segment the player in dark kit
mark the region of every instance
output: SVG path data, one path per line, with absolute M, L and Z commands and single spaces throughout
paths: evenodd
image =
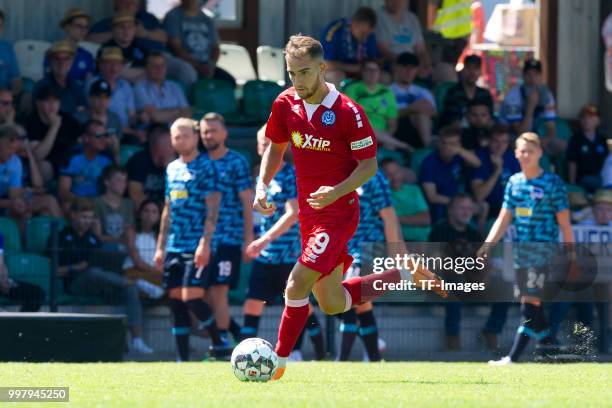
M 377 171 L 375 136 L 363 109 L 324 80 L 325 66 L 321 44 L 315 39 L 305 36 L 292 36 L 285 48 L 287 70 L 293 86 L 279 95 L 275 101 L 267 125 L 266 135 L 272 142 L 264 153 L 253 207 L 264 215 L 271 215 L 275 209 L 267 203 L 267 188 L 281 166 L 284 152 L 291 142 L 296 172 L 302 252 L 290 274 L 285 291 L 285 307 L 281 321 L 276 349 L 280 363 L 273 379 L 279 379 L 285 372 L 287 359 L 305 325 L 309 312 L 309 293 L 313 292 L 325 314 L 339 314 L 385 293 L 371 290 L 374 281 L 397 283 L 402 279 L 400 270 L 392 269 L 379 274 L 352 278 L 343 281 L 343 275 L 352 263 L 347 246 L 357 227 L 359 220 L 359 199 L 355 190 L 369 180 Z M 415 279 L 423 272 L 416 272 Z
M 191 329 L 190 311 L 199 320 L 201 328 L 207 328 L 213 344 L 210 350 L 211 358 L 222 358 L 228 356 L 231 350 L 221 339 L 210 306 L 203 300 L 205 293 L 203 286 L 203 269 L 209 262 L 211 255 L 211 241 L 217 221 L 221 197 L 216 184 L 216 174 L 211 162 L 205 159 L 198 151 L 198 136 L 194 120 L 179 117 L 171 126 L 171 142 L 180 157 L 169 164 L 166 170 L 166 185 L 165 202 L 154 261 L 159 268 L 163 268 L 163 286 L 168 292 L 169 302 L 174 318 L 174 326 L 172 330 L 176 341 L 179 361 L 189 361 L 189 336 Z
M 212 305 L 222 338 L 227 339 L 227 330 L 230 329 L 235 339 L 239 336 L 239 326 L 230 317 L 228 298 L 228 291 L 237 287 L 239 279 L 241 261 L 246 247 L 253 239 L 252 206 L 253 195 L 251 170 L 245 157 L 239 153 L 226 147 L 225 143 L 228 134 L 223 116 L 217 113 L 209 112 L 200 120 L 200 134 L 202 142 L 207 150 L 205 156 L 214 165 L 218 179 L 218 187 L 221 194 L 221 203 L 218 222 L 212 241 L 212 259 L 205 272 L 204 286 L 207 290 L 207 301 Z
M 521 134 L 516 142 L 515 154 L 522 171 L 510 177 L 506 186 L 502 208 L 483 245 L 478 251 L 477 256 L 487 256 L 492 246 L 502 238 L 508 226 L 512 223 L 516 226 L 514 257 L 514 265 L 520 297 L 522 321 L 518 329 L 509 355 L 499 360 L 488 362 L 493 365 L 506 365 L 517 361 L 531 338 L 537 339 L 540 345 L 549 346 L 554 342 L 544 314 L 542 299 L 558 285 L 551 278 L 560 272 L 553 265 L 560 230 L 571 261 L 576 257 L 573 247 L 574 238 L 570 223 L 568 199 L 564 183 L 557 175 L 544 171 L 539 165 L 542 149 L 539 137 L 534 133 L 529 132 Z M 567 271 L 571 274 L 578 271 L 570 269 Z
M 293 165 L 290 161 L 284 161 L 280 170 L 271 181 L 268 193 L 270 203 L 280 210 L 268 217 L 263 218 L 260 230 L 262 234 L 247 247 L 247 255 L 254 260 L 249 281 L 247 297 L 243 307 L 244 315 L 244 324 L 241 330 L 241 338 L 256 337 L 260 318 L 262 314 L 264 306 L 272 304 L 283 293 L 287 280 L 295 262 L 301 251 L 298 218 L 297 191 L 295 181 L 295 171 Z M 305 330 L 312 341 L 317 359 L 323 359 L 324 355 L 323 335 L 319 321 L 311 308 Z M 265 125 L 257 132 L 257 146 L 258 154 L 262 156 L 270 141 L 265 135 Z M 301 360 L 300 346 L 302 335 L 291 354 L 291 359 L 295 361 Z
M 389 244 L 389 257 L 396 253 L 406 253 L 398 219 L 391 202 L 391 191 L 385 175 L 379 170 L 368 182 L 356 190 L 359 196 L 360 212 L 360 220 L 356 233 L 348 244 L 349 254 L 355 259 L 346 274 L 347 278 L 359 276 L 362 263 L 362 257 L 363 245 L 370 245 L 385 242 Z M 378 341 L 378 329 L 374 315 L 372 302 L 366 302 L 340 315 L 343 321 L 339 329 L 342 334 L 339 361 L 347 361 L 357 333 L 361 338 L 365 347 L 369 361 L 377 361 L 381 359 Z

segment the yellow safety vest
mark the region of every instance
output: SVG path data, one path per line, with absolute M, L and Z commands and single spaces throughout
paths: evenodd
M 443 0 L 442 7 L 438 10 L 433 29 L 441 33 L 444 38 L 453 39 L 469 36 L 472 31 L 472 15 L 471 10 L 472 0 Z

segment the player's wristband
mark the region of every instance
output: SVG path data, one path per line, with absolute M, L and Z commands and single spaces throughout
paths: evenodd
M 269 186 L 262 181 L 258 181 L 256 185 L 256 190 L 260 190 L 267 191 L 268 187 Z

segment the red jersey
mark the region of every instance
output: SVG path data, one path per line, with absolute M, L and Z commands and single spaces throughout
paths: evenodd
M 376 157 L 376 141 L 375 134 L 362 108 L 350 98 L 336 90 L 334 85 L 327 83 L 329 92 L 321 103 L 312 113 L 310 119 L 304 102 L 292 87 L 280 94 L 274 102 L 266 130 L 266 136 L 276 143 L 290 142 L 295 164 L 300 215 L 311 214 L 315 212 L 338 210 L 345 208 L 338 200 L 321 211 L 314 210 L 305 200 L 321 186 L 334 186 L 347 179 L 357 166 L 359 160 Z M 357 194 L 352 192 L 355 202 L 359 201 Z M 317 105 L 309 105 L 310 109 Z

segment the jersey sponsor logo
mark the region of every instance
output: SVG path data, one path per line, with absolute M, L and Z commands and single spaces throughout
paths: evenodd
M 323 125 L 327 126 L 331 126 L 335 123 L 336 119 L 336 115 L 335 114 L 332 110 L 328 109 L 322 114 L 321 119 Z
M 373 140 L 371 136 L 369 136 L 363 139 L 351 142 L 351 150 L 358 150 L 366 148 L 373 145 Z
M 173 200 L 184 199 L 188 198 L 188 191 L 186 190 L 172 190 L 170 193 L 170 198 Z
M 292 131 L 291 134 L 291 138 L 295 147 L 298 148 L 329 152 L 331 150 L 330 146 L 331 142 L 321 137 L 317 138 L 313 135 L 306 134 L 302 135 L 299 131 Z

